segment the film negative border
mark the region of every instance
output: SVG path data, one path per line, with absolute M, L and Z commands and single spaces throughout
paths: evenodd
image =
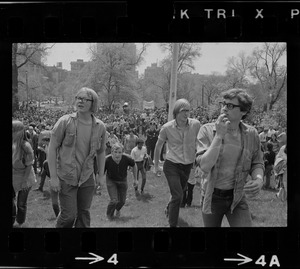
M 9 251 L 1 261 L 2 265 L 25 266 L 64 266 L 83 267 L 94 261 L 98 266 L 109 267 L 123 267 L 128 266 L 137 267 L 141 266 L 150 267 L 183 267 L 187 266 L 194 267 L 222 267 L 235 266 L 245 262 L 249 266 L 253 267 L 254 265 L 272 267 L 296 267 L 300 264 L 298 259 L 299 249 L 299 233 L 291 231 L 278 233 L 277 229 L 268 228 L 263 230 L 255 229 L 249 233 L 249 229 L 238 230 L 214 229 L 203 230 L 199 229 L 183 229 L 179 232 L 174 229 L 126 229 L 122 228 L 117 230 L 111 229 L 90 229 L 85 231 L 63 230 L 37 230 L 27 229 L 30 231 L 13 231 L 9 233 Z
M 122 1 L 111 3 L 68 3 L 9 5 L 0 5 L 0 38 L 1 52 L 7 52 L 10 42 L 54 41 L 65 42 L 146 41 L 229 42 L 274 41 L 288 42 L 288 69 L 297 72 L 289 72 L 288 80 L 289 86 L 296 89 L 298 85 L 300 54 L 299 50 L 300 38 L 299 14 L 300 6 L 299 2 L 251 3 L 231 2 L 219 3 L 215 2 L 175 1 L 159 8 L 149 5 L 146 11 L 144 4 L 135 4 L 134 8 L 129 2 Z M 72 230 L 68 229 L 13 229 L 7 224 L 0 234 L 1 258 L 0 266 L 86 267 L 90 266 L 105 267 L 135 267 L 139 266 L 160 267 L 229 267 L 233 266 L 262 267 L 299 267 L 300 242 L 299 219 L 299 182 L 292 182 L 289 186 L 289 193 L 295 194 L 289 197 L 288 227 L 275 228 L 212 229 L 190 228 L 171 229 L 167 228 L 97 229 L 98 228 Z M 11 63 L 11 57 L 1 54 L 1 67 L 4 71 Z M 296 180 L 299 173 L 297 169 L 297 157 L 291 163 L 289 170 Z M 294 90 L 290 108 L 299 100 L 299 91 Z M 290 112 L 288 116 L 288 122 L 297 122 L 296 113 Z M 288 142 L 297 140 L 296 133 L 289 132 Z M 5 216 L 10 220 L 11 212 L 10 207 Z M 7 88 L 11 87 L 10 81 L 6 78 Z M 8 201 L 2 198 L 5 205 Z
M 158 8 L 146 8 L 141 5 L 135 6 L 136 13 L 133 12 L 130 4 L 125 2 L 83 3 L 79 4 L 75 3 L 47 4 L 48 3 L 23 4 L 22 7 L 8 4 L 1 5 L 0 28 L 0 37 L 2 41 L 25 40 L 29 41 L 34 40 L 52 41 L 57 40 L 61 42 L 98 40 L 103 41 L 108 40 L 124 41 L 132 39 L 147 41 L 162 41 L 167 39 L 171 41 L 179 41 L 183 39 L 191 41 L 203 41 L 220 42 L 241 40 L 246 41 L 259 41 L 300 38 L 300 2 L 275 2 L 271 4 L 267 2 L 256 4 L 249 2 L 241 4 L 230 2 L 190 2 L 176 1 L 165 9 L 163 5 Z

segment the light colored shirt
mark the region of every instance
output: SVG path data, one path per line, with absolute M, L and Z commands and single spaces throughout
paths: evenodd
M 88 180 L 94 171 L 94 156 L 106 150 L 106 129 L 104 123 L 100 120 L 93 116 L 88 154 L 82 164 L 81 171 L 79 174 L 76 165 L 76 149 L 79 145 L 77 140 L 78 132 L 77 126 L 78 124 L 78 117 L 76 112 L 72 114 L 64 115 L 57 121 L 51 132 L 51 140 L 54 139 L 59 146 L 57 152 L 57 174 L 60 179 L 65 181 L 68 184 L 74 186 L 79 186 Z
M 107 138 L 108 143 L 109 141 L 110 146 L 112 146 L 116 143 L 119 142 L 119 141 L 117 136 L 113 134 L 113 136 L 109 135 Z
M 241 146 L 241 138 L 239 134 L 237 137 L 234 137 L 230 134 L 226 134 L 224 140 L 223 158 L 221 159 L 220 164 L 218 175 L 216 181 L 215 188 L 221 189 L 224 190 L 229 190 L 234 188 L 235 180 L 235 168 L 238 162 L 239 157 L 242 149 Z
M 195 119 L 188 118 L 188 122 L 186 127 L 182 129 L 179 128 L 177 124 L 175 119 L 168 122 L 163 125 L 160 131 L 158 139 L 164 142 L 166 141 L 167 145 L 166 159 L 174 163 L 189 164 L 193 163 L 195 160 L 195 155 L 198 143 L 197 137 L 200 127 L 200 122 Z
M 19 159 L 12 163 L 12 180 L 14 191 L 17 192 L 24 188 L 33 186 L 36 182 L 36 177 L 32 166 L 28 177 L 25 181 L 24 179 L 25 171 L 26 170 L 26 166 L 32 165 L 34 161 L 34 153 L 32 148 L 29 142 L 25 141 L 23 147 L 23 156 Z M 14 151 L 14 146 L 13 149 Z
M 136 147 L 133 148 L 131 152 L 131 156 L 134 160 L 136 162 L 140 162 L 144 160 L 144 155 L 147 154 L 147 150 L 145 146 L 142 146 L 142 147 L 140 150 L 137 145 Z
M 125 138 L 125 142 L 124 145 L 125 143 L 124 147 L 125 145 L 125 150 L 129 152 L 127 153 L 130 153 L 132 149 L 136 146 L 136 142 L 138 138 L 136 135 L 130 136 L 132 135 L 127 135 Z
M 262 142 L 266 142 L 267 141 L 268 133 L 262 132 L 259 134 L 260 141 Z

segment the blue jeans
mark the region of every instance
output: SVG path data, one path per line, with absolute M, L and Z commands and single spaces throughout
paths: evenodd
M 163 168 L 164 173 L 168 182 L 169 187 L 171 194 L 171 198 L 168 204 L 168 208 L 169 222 L 170 227 L 176 227 L 177 225 L 179 214 L 180 207 L 183 197 L 183 190 L 185 189 L 190 173 L 193 164 L 189 164 L 185 165 L 184 164 L 174 163 L 168 160 L 165 160 Z
M 90 227 L 90 209 L 93 197 L 95 185 L 92 173 L 90 178 L 79 187 L 66 184 L 63 180 L 60 180 L 61 188 L 59 194 L 60 208 L 61 210 L 56 223 L 56 228 L 71 228 L 75 225 L 76 228 L 86 228 Z
M 107 208 L 107 216 L 111 219 L 114 215 L 114 211 L 117 210 L 119 211 L 124 206 L 126 199 L 127 192 L 128 186 L 127 180 L 123 181 L 114 181 L 110 179 L 107 176 L 106 182 L 108 193 L 110 197 L 110 201 Z
M 16 220 L 18 224 L 22 224 L 25 222 L 27 209 L 27 201 L 29 192 L 31 188 L 30 188 L 26 190 L 22 190 L 18 191 L 17 195 L 17 199 L 16 197 L 16 193 L 12 189 L 13 193 L 13 204 L 12 210 L 13 208 L 12 219 L 12 223 L 14 224 Z M 17 201 L 17 206 L 16 203 L 16 199 Z
M 225 214 L 229 223 L 230 227 L 251 227 L 252 225 L 251 215 L 249 209 L 245 196 L 241 200 L 234 209 L 232 213 L 230 207 L 233 200 L 233 196 L 229 196 L 223 197 L 213 194 L 212 199 L 212 203 L 211 207 L 212 211 L 212 214 L 205 214 L 202 212 L 203 221 L 205 227 L 221 227 L 222 221 Z

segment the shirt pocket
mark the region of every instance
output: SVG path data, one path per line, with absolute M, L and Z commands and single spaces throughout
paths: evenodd
M 66 133 L 63 143 L 64 146 L 71 147 L 73 145 L 75 138 L 75 133 L 70 132 L 66 132 Z

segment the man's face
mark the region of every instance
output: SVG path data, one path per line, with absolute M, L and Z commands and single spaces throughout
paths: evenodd
M 240 106 L 239 102 L 237 98 L 232 98 L 234 99 L 223 99 L 223 104 L 221 107 L 221 114 L 225 114 L 229 121 L 240 121 L 245 114 L 246 113 L 241 111 L 239 106 Z
M 182 110 L 176 115 L 176 119 L 179 121 L 187 121 L 188 117 L 189 117 L 190 111 L 189 109 L 184 109 Z
M 142 149 L 143 143 L 139 142 L 141 143 L 138 143 L 137 147 L 138 145 L 138 149 Z
M 32 135 L 33 131 L 33 127 L 31 125 L 29 128 L 29 131 Z
M 119 147 L 119 149 L 116 149 L 111 152 L 112 158 L 117 161 L 120 161 L 122 156 L 122 151 Z
M 76 97 L 76 101 L 75 106 L 76 104 L 77 111 L 84 113 L 85 112 L 89 112 L 91 110 L 92 104 L 92 98 L 88 96 L 87 92 L 80 92 Z

